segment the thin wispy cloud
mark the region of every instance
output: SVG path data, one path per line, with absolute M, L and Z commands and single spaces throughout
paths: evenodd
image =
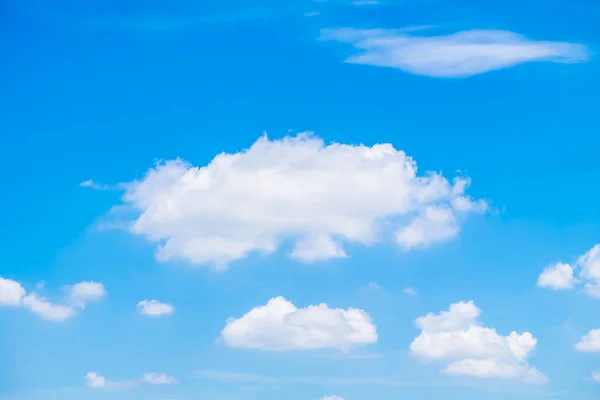
M 532 40 L 513 32 L 497 30 L 469 30 L 441 36 L 417 36 L 406 30 L 360 29 L 343 28 L 322 30 L 321 39 L 349 43 L 359 52 L 344 61 L 348 63 L 396 68 L 413 74 L 441 78 L 452 78 L 467 77 L 509 67 L 528 62 L 576 63 L 586 61 L 591 54 L 586 46 L 576 43 Z
M 104 184 L 100 184 L 96 182 L 93 180 L 89 179 L 80 183 L 79 186 L 96 190 L 109 190 L 111 186 Z

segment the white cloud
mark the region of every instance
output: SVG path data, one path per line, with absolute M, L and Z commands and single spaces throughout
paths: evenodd
M 593 381 L 600 383 L 600 370 L 597 370 L 592 373 L 591 377 Z
M 64 321 L 73 317 L 76 313 L 75 309 L 70 305 L 56 304 L 34 292 L 27 293 L 20 283 L 12 280 L 0 277 L 0 306 L 4 305 L 24 308 L 38 315 L 44 319 L 57 322 Z M 69 292 L 66 300 L 82 308 L 84 307 L 86 301 L 98 300 L 100 298 L 98 288 L 102 288 L 103 295 L 105 294 L 102 284 L 87 282 L 83 282 L 69 287 Z M 38 283 L 36 287 L 41 290 L 45 285 Z
M 221 338 L 228 346 L 238 348 L 248 348 L 277 351 L 285 351 L 299 349 L 335 348 L 346 351 L 355 346 L 377 342 L 376 328 L 372 323 L 369 315 L 363 310 L 351 308 L 347 309 L 333 309 L 324 304 L 302 308 L 298 308 L 282 297 L 270 299 L 266 305 L 256 307 L 238 319 L 230 318 L 221 333 Z
M 222 153 L 205 166 L 197 167 L 180 160 L 166 161 L 149 170 L 142 180 L 125 184 L 124 203 L 139 214 L 130 227 L 131 231 L 159 244 L 156 255 L 160 261 L 183 259 L 195 264 L 210 264 L 222 269 L 231 261 L 247 257 L 252 252 L 271 253 L 289 240 L 294 244 L 289 256 L 305 261 L 345 257 L 344 241 L 368 245 L 382 240 L 392 231 L 396 231 L 399 244 L 406 249 L 425 246 L 450 239 L 459 233 L 460 224 L 467 214 L 486 210 L 485 202 L 471 200 L 465 193 L 470 182 L 468 178 L 457 178 L 450 182 L 438 173 L 428 172 L 418 175 L 415 161 L 389 144 L 379 144 L 371 147 L 360 145 L 327 144 L 307 132 L 280 140 L 270 140 L 264 135 L 248 149 L 234 154 Z
M 397 68 L 413 74 L 442 78 L 465 77 L 514 66 L 525 62 L 540 61 L 559 63 L 572 63 L 584 61 L 589 57 L 589 52 L 584 45 L 565 42 L 535 41 L 518 34 L 506 31 L 490 30 L 469 30 L 443 36 L 415 36 L 407 34 L 412 30 L 385 30 L 379 29 L 367 30 L 343 28 L 322 31 L 321 39 L 339 41 L 351 44 L 360 52 L 345 61 L 351 63 Z
M 417 292 L 415 289 L 410 287 L 407 287 L 403 289 L 403 291 L 404 293 L 410 296 L 414 296 L 418 293 Z
M 0 306 L 20 306 L 22 300 L 26 293 L 25 289 L 21 285 L 21 284 L 13 280 L 7 279 L 0 277 Z
M 35 293 L 31 293 L 23 298 L 23 306 L 44 319 L 58 322 L 67 320 L 75 315 L 75 310 L 69 306 L 54 304 L 39 296 Z
M 88 282 L 84 281 L 71 286 L 67 287 L 68 293 L 67 297 L 70 302 L 77 307 L 84 308 L 88 302 L 92 302 L 101 300 L 106 295 L 106 291 L 102 283 L 94 282 Z
M 581 278 L 586 281 L 583 289 L 590 295 L 596 297 L 600 297 L 600 244 L 597 244 L 586 253 L 578 258 L 577 263 L 580 269 Z
M 572 288 L 579 284 L 583 284 L 583 290 L 589 295 L 593 297 L 600 297 L 600 244 L 597 244 L 586 253 L 578 257 L 576 261 L 571 264 L 559 262 L 555 266 L 547 267 L 540 275 L 538 279 L 538 286 L 543 287 L 547 287 L 555 290 Z
M 133 387 L 139 384 L 141 380 L 133 380 L 113 381 L 106 378 L 94 372 L 88 372 L 85 376 L 85 380 L 88 387 L 92 389 L 117 390 L 129 388 Z
M 595 329 L 590 331 L 587 335 L 583 336 L 579 342 L 575 346 L 576 350 L 584 352 L 600 352 L 600 329 Z
M 104 376 L 99 376 L 97 373 L 93 372 L 88 372 L 85 377 L 85 380 L 88 386 L 92 388 L 102 388 L 106 387 L 107 383 L 107 381 Z
M 99 184 L 90 179 L 85 181 L 81 182 L 79 186 L 84 187 L 90 188 L 96 190 L 108 190 L 110 189 L 109 185 L 103 184 Z
M 560 263 L 560 262 L 555 265 L 547 267 L 539 276 L 537 284 L 538 287 L 547 287 L 556 290 L 570 289 L 574 287 L 576 281 L 573 275 L 573 268 L 568 264 Z
M 141 379 L 137 379 L 114 381 L 108 379 L 94 372 L 88 372 L 85 376 L 86 383 L 89 388 L 94 389 L 116 390 L 129 388 L 144 383 L 155 385 L 165 385 L 179 383 L 176 379 L 163 373 L 144 373 Z
M 399 231 L 397 235 L 397 240 L 399 244 L 403 249 L 408 250 L 417 247 L 425 247 L 433 243 L 445 240 L 457 236 L 459 229 L 454 210 L 449 208 L 428 207 L 405 228 Z
M 143 375 L 143 381 L 152 384 L 157 385 L 161 385 L 174 384 L 178 382 L 175 378 L 165 375 L 167 374 L 161 373 L 147 373 Z
M 325 395 L 319 400 L 345 400 L 345 399 L 339 396 L 335 395 Z
M 137 303 L 137 308 L 140 313 L 147 316 L 155 317 L 172 314 L 174 311 L 174 307 L 170 304 L 162 303 L 156 300 L 144 300 Z
M 462 375 L 483 378 L 516 379 L 529 383 L 545 383 L 548 379 L 535 368 L 528 366 L 527 359 L 535 348 L 537 341 L 528 331 L 522 334 L 514 332 L 507 336 L 503 336 L 497 333 L 495 329 L 483 326 L 477 320 L 481 312 L 472 301 L 452 304 L 447 311 L 443 311 L 437 314 L 430 313 L 422 317 L 417 318 L 416 325 L 421 331 L 420 335 L 411 343 L 410 350 L 413 355 L 422 360 L 433 360 L 450 362 L 443 372 L 452 375 Z

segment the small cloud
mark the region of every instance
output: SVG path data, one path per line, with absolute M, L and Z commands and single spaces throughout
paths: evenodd
M 95 372 L 88 372 L 85 376 L 85 380 L 88 387 L 92 389 L 115 390 L 119 390 L 133 387 L 138 385 L 141 382 L 138 380 L 133 380 L 113 381 L 106 378 L 100 375 Z
M 78 186 L 83 187 L 90 188 L 96 190 L 109 190 L 111 186 L 104 184 L 99 184 L 90 179 L 82 182 Z
M 162 303 L 156 300 L 144 300 L 137 303 L 137 308 L 139 313 L 150 317 L 156 317 L 165 315 L 169 315 L 173 313 L 175 309 L 171 304 Z
M 325 395 L 319 400 L 345 400 L 345 399 L 339 396 L 335 395 Z
M 595 329 L 590 331 L 587 335 L 583 336 L 580 341 L 576 344 L 575 349 L 582 352 L 600 352 L 600 329 Z
M 19 282 L 9 279 L 5 279 L 0 276 L 0 306 L 20 306 L 22 302 L 23 297 L 26 295 L 26 291 Z
M 77 314 L 73 306 L 84 308 L 86 302 L 98 300 L 105 294 L 102 284 L 91 282 L 84 282 L 72 286 L 68 286 L 70 292 L 67 296 L 68 304 L 56 304 L 39 295 L 35 291 L 28 293 L 19 282 L 0 277 L 0 305 L 4 305 L 24 308 L 36 314 L 45 320 L 59 322 L 66 321 Z M 45 287 L 42 281 L 35 286 L 39 289 Z
M 174 378 L 169 376 L 168 376 L 163 373 L 147 373 L 143 375 L 143 381 L 152 384 L 157 385 L 161 385 L 174 384 L 179 382 Z
M 313 12 L 308 12 L 304 13 L 304 16 L 307 17 L 313 17 L 321 15 L 319 11 L 311 11 Z
M 600 383 L 600 370 L 596 370 L 598 371 L 593 372 L 591 376 L 591 379 L 596 382 L 599 383 Z
M 554 265 L 545 268 L 538 278 L 537 286 L 557 290 L 565 290 L 574 288 L 575 286 L 583 284 L 583 291 L 590 296 L 600 298 L 600 244 L 597 244 L 587 252 L 579 257 L 570 264 L 559 262 Z
M 130 388 L 138 385 L 144 383 L 155 385 L 165 385 L 179 383 L 176 379 L 163 373 L 147 373 L 143 375 L 141 379 L 137 379 L 117 381 L 110 380 L 94 372 L 88 372 L 85 376 L 86 383 L 89 388 L 94 389 L 116 390 Z
M 59 322 L 69 319 L 76 314 L 73 308 L 69 306 L 54 304 L 32 292 L 23 298 L 23 306 L 32 312 L 47 320 Z
M 403 289 L 403 291 L 404 293 L 410 296 L 414 296 L 418 293 L 417 292 L 415 289 L 410 287 L 407 287 Z
M 94 282 L 86 282 L 84 281 L 68 287 L 67 288 L 68 293 L 67 298 L 72 305 L 84 309 L 87 303 L 101 300 L 102 298 L 106 296 L 106 291 L 102 283 Z
M 351 3 L 357 6 L 370 5 L 375 5 L 379 4 L 379 1 L 375 0 L 356 0 Z

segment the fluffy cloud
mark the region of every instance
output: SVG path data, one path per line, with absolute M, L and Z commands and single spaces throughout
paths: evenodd
M 159 244 L 156 254 L 158 260 L 184 259 L 194 264 L 210 264 L 223 268 L 231 261 L 244 258 L 253 252 L 270 253 L 290 240 L 294 245 L 288 255 L 304 262 L 346 257 L 343 242 L 371 244 L 394 232 L 398 244 L 405 249 L 428 246 L 434 243 L 450 239 L 458 234 L 461 222 L 467 214 L 486 210 L 485 201 L 472 201 L 465 193 L 470 182 L 468 178 L 456 178 L 452 183 L 434 171 L 418 175 L 414 160 L 390 144 L 380 144 L 370 147 L 361 145 L 325 144 L 323 140 L 308 133 L 271 141 L 265 136 L 257 140 L 249 149 L 233 154 L 222 153 L 205 166 L 197 167 L 180 160 L 163 162 L 151 169 L 141 180 L 121 185 L 127 189 L 122 201 L 138 214 L 129 230 Z
M 106 291 L 102 283 L 94 282 L 86 282 L 84 281 L 68 287 L 68 300 L 75 306 L 84 309 L 87 303 L 101 300 L 106 295 Z
M 443 372 L 450 375 L 461 375 L 482 378 L 517 379 L 529 383 L 544 383 L 548 379 L 535 368 L 528 366 L 527 359 L 535 348 L 537 341 L 528 331 L 522 334 L 514 332 L 507 336 L 503 336 L 497 333 L 495 329 L 483 326 L 478 321 L 481 311 L 471 301 L 452 304 L 447 311 L 443 311 L 437 314 L 430 313 L 417 319 L 416 324 L 421 331 L 420 335 L 410 344 L 410 352 L 419 359 L 443 361 L 450 362 Z
M 590 331 L 587 335 L 583 336 L 579 342 L 575 346 L 576 350 L 584 352 L 600 352 L 600 329 L 596 329 Z
M 54 304 L 34 293 L 31 293 L 23 298 L 23 306 L 44 319 L 57 322 L 64 321 L 72 317 L 76 314 L 75 310 L 71 307 L 66 305 Z
M 584 291 L 589 295 L 595 297 L 600 297 L 600 244 L 597 244 L 587 252 L 579 257 L 572 264 L 568 264 L 560 262 L 553 266 L 547 267 L 540 275 L 538 279 L 538 286 L 550 288 L 556 290 L 570 289 L 574 287 L 578 284 L 583 284 Z M 575 275 L 578 275 L 576 279 Z
M 600 383 L 600 370 L 596 370 L 598 371 L 593 372 L 591 376 L 592 380 L 596 382 Z
M 162 303 L 156 300 L 143 300 L 137 304 L 138 312 L 146 316 L 155 317 L 172 314 L 174 311 L 174 307 L 170 304 Z
M 363 310 L 351 308 L 347 309 L 333 309 L 324 304 L 302 308 L 298 308 L 282 297 L 270 299 L 265 306 L 256 307 L 238 319 L 230 318 L 221 333 L 221 339 L 230 347 L 280 351 L 299 349 L 335 348 L 346 351 L 355 346 L 377 342 L 376 328 L 372 323 L 369 315 Z
M 27 293 L 20 283 L 12 280 L 0 277 L 0 305 L 19 307 L 24 308 L 38 315 L 42 318 L 51 321 L 64 321 L 74 316 L 76 312 L 72 305 L 60 304 L 53 303 L 41 296 L 35 292 Z M 98 300 L 104 296 L 105 292 L 102 284 L 90 282 L 81 282 L 81 283 L 70 286 L 65 301 L 83 309 L 86 302 Z M 98 295 L 100 287 L 102 290 L 102 296 Z M 37 284 L 39 290 L 44 286 Z
M 25 289 L 18 282 L 0 277 L 0 306 L 17 306 L 21 305 L 22 300 L 26 293 Z
M 514 66 L 525 62 L 538 61 L 561 63 L 571 63 L 584 61 L 590 56 L 586 46 L 565 42 L 533 41 L 512 32 L 492 30 L 470 30 L 443 36 L 415 36 L 408 33 L 417 29 L 393 30 L 375 29 L 371 30 L 351 29 L 322 30 L 321 39 L 334 40 L 350 44 L 360 51 L 345 62 L 395 68 L 414 74 L 442 78 L 465 77 Z
M 93 372 L 88 372 L 85 377 L 85 380 L 88 386 L 95 389 L 98 388 L 102 388 L 106 387 L 107 383 L 107 381 L 104 376 L 99 376 L 97 373 Z
M 129 388 L 144 383 L 159 385 L 174 384 L 179 382 L 175 378 L 168 376 L 163 373 L 144 373 L 141 379 L 136 379 L 117 381 L 110 380 L 94 372 L 88 372 L 84 378 L 88 387 L 92 389 L 117 390 Z
M 552 266 L 547 267 L 540 275 L 538 279 L 537 286 L 550 288 L 556 290 L 570 289 L 574 287 L 576 281 L 573 274 L 573 268 L 568 264 L 560 263 L 560 262 Z
M 325 395 L 319 400 L 345 400 L 345 399 L 339 396 L 335 395 Z

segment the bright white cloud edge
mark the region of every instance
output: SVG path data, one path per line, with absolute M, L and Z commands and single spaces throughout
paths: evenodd
M 577 43 L 532 40 L 513 32 L 497 30 L 469 30 L 441 36 L 417 36 L 409 33 L 412 29 L 401 30 L 339 28 L 322 30 L 321 39 L 332 40 L 348 43 L 355 47 L 359 52 L 345 61 L 351 63 L 396 68 L 413 74 L 441 78 L 450 78 L 467 77 L 514 66 L 523 63 L 536 61 L 541 62 L 568 63 L 582 62 L 589 58 L 590 52 L 585 46 Z
M 221 333 L 220 339 L 229 347 L 240 348 L 247 348 L 272 351 L 283 351 L 334 348 L 343 351 L 348 351 L 357 346 L 375 343 L 377 339 L 376 327 L 371 321 L 370 316 L 363 310 L 352 308 L 346 310 L 337 308 L 333 309 L 323 303 L 318 305 L 299 308 L 282 297 L 276 297 L 268 301 L 266 305 L 255 307 L 240 318 L 230 318 Z
M 459 234 L 461 223 L 468 214 L 486 211 L 486 202 L 473 200 L 465 193 L 471 181 L 467 178 L 455 178 L 452 183 L 438 173 L 428 172 L 419 175 L 414 160 L 390 144 L 378 144 L 371 147 L 362 145 L 328 144 L 308 132 L 273 141 L 263 136 L 248 149 L 234 154 L 223 153 L 217 156 L 206 166 L 196 167 L 179 159 L 160 163 L 140 180 L 120 185 L 127 188 L 123 199 L 124 205 L 139 215 L 129 224 L 131 233 L 141 235 L 158 244 L 156 256 L 159 261 L 185 260 L 195 265 L 210 265 L 222 270 L 232 261 L 245 258 L 252 253 L 269 254 L 291 241 L 292 248 L 288 255 L 297 260 L 308 262 L 346 257 L 344 243 L 371 244 L 394 238 L 403 249 L 423 248 L 451 239 Z

